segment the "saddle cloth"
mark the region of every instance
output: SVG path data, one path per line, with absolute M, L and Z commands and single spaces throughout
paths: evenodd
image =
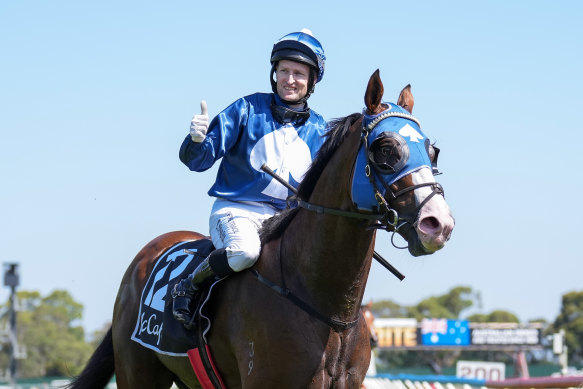
M 159 353 L 174 356 L 187 356 L 187 351 L 199 346 L 195 332 L 187 329 L 179 322 L 174 319 L 172 312 L 172 298 L 171 293 L 175 284 L 191 273 L 214 248 L 209 238 L 195 241 L 180 242 L 172 247 L 159 257 L 144 287 L 140 301 L 138 319 L 134 330 L 131 339 L 142 345 Z

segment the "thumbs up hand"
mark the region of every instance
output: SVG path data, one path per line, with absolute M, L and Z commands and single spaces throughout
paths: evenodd
M 207 129 L 208 131 L 209 120 L 207 108 L 207 104 L 204 99 L 201 103 L 201 115 L 194 115 L 190 127 L 190 134 L 193 142 L 197 143 L 201 143 L 206 137 Z

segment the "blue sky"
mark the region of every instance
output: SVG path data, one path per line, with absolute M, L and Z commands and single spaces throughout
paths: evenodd
M 440 148 L 440 179 L 458 225 L 448 246 L 434 256 L 415 258 L 391 247 L 388 234 L 379 234 L 376 249 L 408 277 L 401 283 L 375 263 L 372 269 L 364 300 L 391 299 L 402 304 L 414 304 L 427 297 L 445 293 L 453 286 L 466 285 L 481 293 L 483 313 L 502 308 L 514 313 L 522 320 L 557 317 L 563 293 L 583 290 L 580 242 L 582 179 L 577 171 L 582 137 L 582 29 L 583 3 L 576 1 L 461 1 L 375 2 L 311 1 L 281 2 L 109 1 L 24 1 L 0 3 L 0 226 L 1 262 L 20 262 L 21 288 L 46 294 L 55 289 L 66 289 L 85 306 L 83 324 L 90 332 L 110 320 L 116 294 L 124 271 L 141 247 L 156 236 L 172 230 L 190 229 L 206 233 L 212 199 L 206 195 L 217 169 L 200 174 L 190 172 L 178 160 L 178 149 L 201 100 L 206 99 L 212 116 L 239 97 L 259 91 L 269 91 L 269 54 L 274 41 L 289 32 L 308 27 L 323 44 L 327 58 L 325 76 L 310 99 L 310 105 L 328 120 L 362 110 L 366 82 L 375 69 L 380 68 L 387 101 L 394 101 L 405 84 L 412 84 L 416 116 Z M 0 301 L 8 298 L 8 288 L 0 288 Z

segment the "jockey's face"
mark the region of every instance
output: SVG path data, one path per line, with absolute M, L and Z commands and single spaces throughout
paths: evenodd
M 308 86 L 310 70 L 309 66 L 305 64 L 289 60 L 280 60 L 277 66 L 276 74 L 277 94 L 284 100 L 294 102 L 298 101 L 306 95 L 308 91 Z M 302 107 L 303 103 L 298 104 L 289 104 L 293 107 Z

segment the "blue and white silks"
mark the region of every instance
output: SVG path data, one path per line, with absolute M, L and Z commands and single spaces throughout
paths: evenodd
M 409 157 L 402 169 L 390 174 L 373 174 L 374 178 L 378 187 L 383 188 L 380 178 L 388 185 L 390 185 L 403 177 L 424 167 L 432 168 L 428 152 L 429 140 L 421 130 L 419 123 L 410 113 L 394 103 L 385 103 L 389 108 L 381 113 L 374 115 L 368 115 L 364 114 L 363 121 L 364 128 L 368 128 L 372 125 L 374 126 L 368 137 L 368 143 L 369 147 L 377 137 L 384 132 L 396 132 L 405 140 L 409 149 Z M 368 162 L 365 147 L 361 146 L 358 152 L 352 184 L 352 199 L 358 209 L 377 213 L 378 203 L 375 198 L 373 186 L 364 171 Z
M 218 160 L 222 158 L 215 182 L 207 193 L 212 196 L 237 201 L 268 202 L 278 210 L 284 209 L 286 205 L 286 198 L 292 193 L 285 187 L 260 169 L 264 163 L 296 188 L 303 178 L 317 152 L 325 140 L 326 123 L 322 117 L 311 109 L 309 119 L 302 123 L 281 124 L 273 118 L 270 106 L 272 102 L 284 105 L 273 93 L 256 93 L 237 100 L 221 112 L 211 121 L 204 141 L 199 144 L 193 142 L 188 134 L 180 149 L 179 158 L 191 171 L 206 171 Z

